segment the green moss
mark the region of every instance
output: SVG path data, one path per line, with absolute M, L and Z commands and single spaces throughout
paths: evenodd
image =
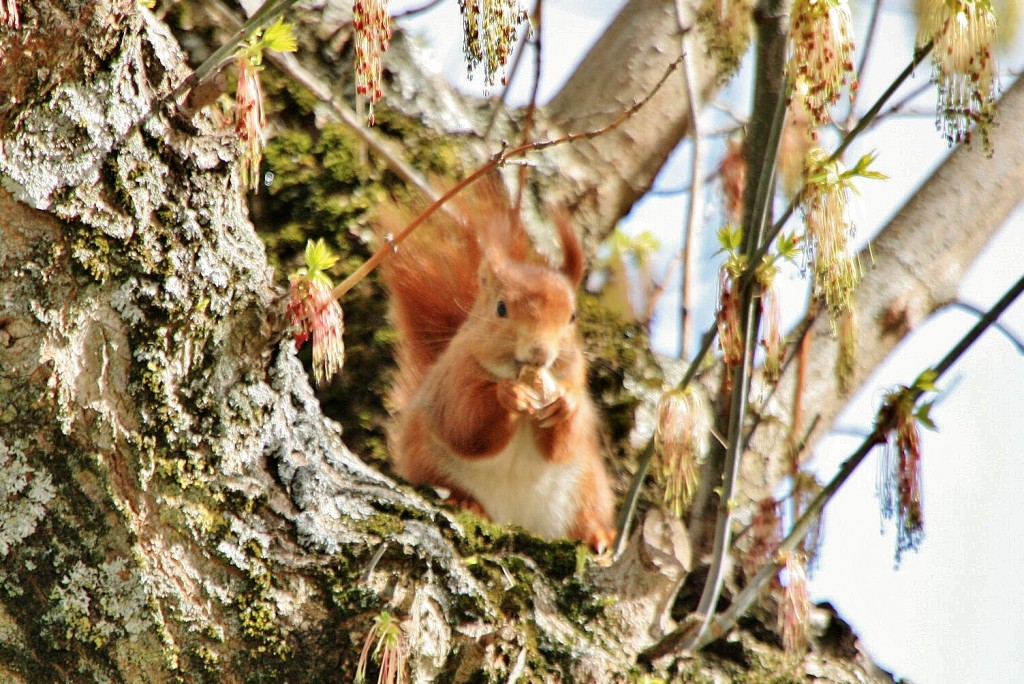
M 584 338 L 587 354 L 591 361 L 589 381 L 592 392 L 597 399 L 613 442 L 619 444 L 624 443 L 633 427 L 639 400 L 625 388 L 627 375 L 635 383 L 652 387 L 661 387 L 662 376 L 651 351 L 649 337 L 643 326 L 633 321 L 626 320 L 605 306 L 600 297 L 584 292 L 578 298 L 579 327 Z
M 362 576 L 369 558 L 358 559 L 345 553 L 336 555 L 330 567 L 323 570 L 320 579 L 334 607 L 332 616 L 336 621 L 341 622 L 357 616 L 379 611 L 384 601 L 377 594 L 366 586 Z
M 203 645 L 196 648 L 191 654 L 190 660 L 193 666 L 189 668 L 189 675 L 199 675 L 202 681 L 214 681 L 214 678 L 220 673 L 222 665 L 222 659 L 218 653 L 207 646 Z M 182 681 L 188 681 L 183 678 Z
M 599 408 L 612 452 L 606 460 L 614 490 L 624 493 L 635 472 L 637 455 L 628 441 L 635 424 L 640 395 L 647 391 L 661 390 L 664 380 L 662 370 L 650 349 L 648 334 L 642 325 L 624 319 L 605 304 L 601 297 L 584 292 L 578 297 L 578 325 L 583 336 L 586 353 L 589 360 L 589 386 Z M 644 491 L 644 500 L 648 500 L 652 495 Z M 653 498 L 660 498 L 660 493 L 654 493 Z
M 463 142 L 457 137 L 443 134 L 423 126 L 416 120 L 383 106 L 376 109 L 376 127 L 387 136 L 401 141 L 411 164 L 426 175 L 454 179 L 465 176 L 467 171 L 462 160 L 465 155 Z
M 375 514 L 370 517 L 364 524 L 364 529 L 368 532 L 377 536 L 383 539 L 388 539 L 398 534 L 403 531 L 404 527 L 401 521 L 393 515 Z
M 108 277 L 120 274 L 121 270 L 116 264 L 111 263 L 111 246 L 108 238 L 100 233 L 88 230 L 80 227 L 79 231 L 71 237 L 72 253 L 75 264 L 91 278 L 101 283 L 105 282 Z
M 271 597 L 272 575 L 269 569 L 256 559 L 261 553 L 257 547 L 249 545 L 248 555 L 252 564 L 242 590 L 235 599 L 242 636 L 248 645 L 243 659 L 247 661 L 247 681 L 279 681 L 286 668 L 284 666 L 292 659 L 292 651 L 278 618 L 276 606 Z
M 578 551 L 583 547 L 579 543 L 564 539 L 546 540 L 531 534 L 519 528 L 513 528 L 510 532 L 515 551 L 526 555 L 533 559 L 545 574 L 555 579 L 562 580 L 569 578 L 578 572 L 579 556 Z

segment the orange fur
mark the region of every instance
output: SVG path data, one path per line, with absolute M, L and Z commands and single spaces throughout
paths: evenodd
M 392 317 L 399 336 L 398 373 L 393 395 L 396 414 L 389 437 L 396 470 L 409 481 L 449 488 L 452 500 L 480 509 L 497 522 L 518 524 L 547 537 L 567 536 L 585 541 L 594 549 L 603 549 L 612 541 L 612 497 L 599 446 L 597 412 L 586 390 L 586 364 L 574 324 L 575 292 L 584 271 L 582 247 L 565 217 L 556 221 L 564 257 L 559 271 L 532 256 L 527 237 L 496 184 L 486 185 L 453 206 L 462 221 L 440 212 L 384 264 L 383 277 L 391 297 Z M 542 402 L 517 380 L 524 364 L 548 369 L 558 389 Z M 397 232 L 411 217 L 391 208 L 382 215 L 383 231 Z

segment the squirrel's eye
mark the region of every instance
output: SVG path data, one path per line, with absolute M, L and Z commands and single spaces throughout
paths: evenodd
M 574 310 L 571 315 L 570 319 L 570 323 L 574 323 L 576 321 L 577 315 L 575 310 Z
M 508 315 L 507 307 L 504 301 L 498 301 L 496 309 L 496 313 L 498 317 L 502 318 L 506 318 Z

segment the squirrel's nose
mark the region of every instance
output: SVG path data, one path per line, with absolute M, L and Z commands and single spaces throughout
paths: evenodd
M 551 349 L 546 346 L 538 344 L 530 345 L 523 356 L 516 360 L 527 365 L 542 367 L 548 367 L 554 360 L 557 354 Z

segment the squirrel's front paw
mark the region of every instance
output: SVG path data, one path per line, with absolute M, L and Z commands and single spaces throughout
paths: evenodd
M 497 383 L 497 397 L 499 402 L 505 409 L 516 413 L 532 415 L 537 411 L 538 407 L 536 394 L 530 388 L 515 380 L 502 379 Z
M 565 421 L 573 415 L 577 407 L 576 399 L 566 394 L 560 393 L 548 404 L 540 408 L 534 415 L 539 427 L 545 428 L 549 428 L 559 424 Z

